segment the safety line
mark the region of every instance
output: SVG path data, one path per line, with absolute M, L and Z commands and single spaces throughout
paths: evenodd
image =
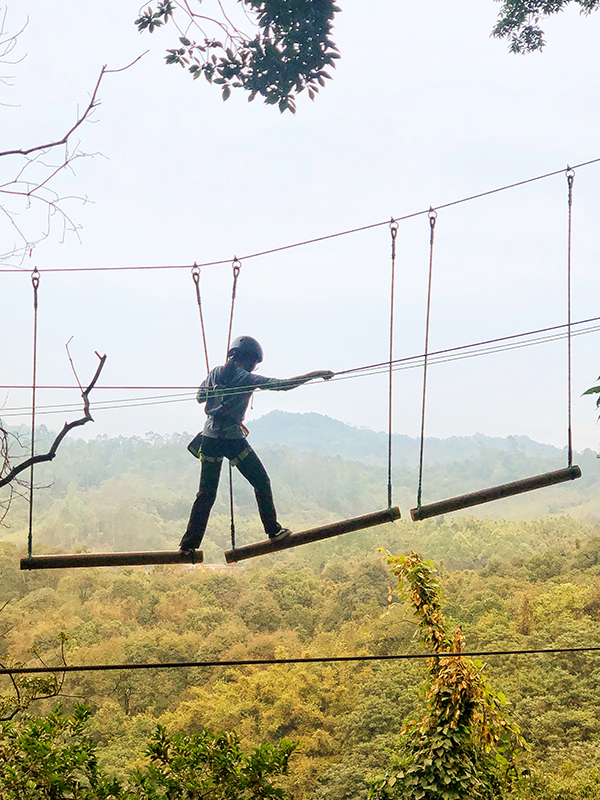
M 558 330 L 569 327 L 567 322 L 557 325 L 472 343 L 430 352 L 429 358 L 439 355 L 501 342 Z M 94 387 L 94 391 L 103 390 L 129 390 L 133 391 L 142 390 L 197 391 L 197 386 L 133 385 L 109 385 Z M 390 361 L 385 361 L 350 369 L 337 371 L 334 375 L 339 376 L 377 368 L 388 368 Z M 79 390 L 80 387 L 73 385 L 43 385 L 37 384 L 38 390 Z M 422 359 L 424 353 L 393 360 L 394 365 L 404 363 L 408 361 Z M 33 385 L 29 384 L 10 385 L 0 385 L 0 389 L 31 389 Z M 571 326 L 583 325 L 588 323 L 600 321 L 600 316 L 571 322 Z M 598 328 L 592 328 L 585 332 L 594 332 Z
M 428 356 L 430 359 L 435 356 L 467 349 L 489 345 L 514 339 L 527 337 L 558 330 L 562 328 L 568 328 L 568 323 L 562 324 L 538 329 L 522 333 L 509 335 L 445 349 L 429 352 Z M 388 361 L 336 372 L 336 376 L 347 374 L 357 371 L 361 371 L 379 367 L 387 367 Z M 412 360 L 419 360 L 425 358 L 425 353 L 394 360 L 395 364 L 406 362 Z M 571 322 L 571 326 L 587 324 L 587 323 L 600 321 L 600 317 L 594 317 L 575 322 Z M 0 387 L 1 388 L 12 388 L 10 387 Z
M 515 650 L 466 651 L 459 653 L 441 653 L 377 655 L 300 658 L 234 660 L 220 661 L 174 662 L 160 662 L 136 664 L 76 665 L 4 668 L 0 669 L 0 675 L 35 674 L 77 672 L 159 669 L 213 667 L 231 667 L 326 663 L 346 663 L 376 661 L 417 660 L 437 658 L 476 657 L 574 653 L 600 652 L 600 646 L 592 647 L 550 648 L 538 648 Z
M 190 269 L 195 265 L 200 268 L 204 267 L 228 265 L 232 260 L 228 258 L 196 264 L 168 265 L 110 266 L 100 267 L 50 268 L 42 270 L 44 273 L 59 272 L 123 271 L 130 270 Z M 296 248 L 377 228 L 389 224 L 389 220 L 374 223 L 338 232 L 248 254 L 242 256 L 240 260 L 247 260 L 277 253 Z M 462 198 L 444 204 L 433 206 L 437 210 L 448 208 L 551 177 L 564 174 L 564 168 Z M 430 208 L 393 218 L 396 223 L 428 214 Z M 600 162 L 600 157 L 573 166 L 572 169 L 578 169 L 595 164 Z M 0 273 L 28 273 L 16 267 L 11 269 L 0 269 Z
M 568 333 L 559 333 L 529 341 L 508 343 L 497 347 L 490 347 L 472 352 L 455 353 L 459 350 L 463 350 L 477 345 L 467 345 L 445 351 L 437 351 L 439 355 L 429 353 L 429 364 L 438 365 L 471 358 L 500 353 L 537 345 L 551 343 L 567 338 Z M 180 402 L 189 402 L 195 399 L 197 391 L 196 387 L 102 387 L 117 390 L 128 390 L 186 388 L 191 394 L 179 395 L 160 395 L 153 397 L 97 401 L 92 406 L 97 410 L 105 410 L 122 409 Z M 332 381 L 345 380 L 360 377 L 369 377 L 387 372 L 389 368 L 389 361 L 378 364 L 340 372 L 336 374 Z M 37 405 L 37 415 L 59 414 L 79 408 L 80 404 L 65 404 Z M 393 371 L 400 371 L 419 368 L 424 355 L 419 355 L 393 361 Z M 4 409 L 1 414 L 2 417 L 22 416 L 31 412 L 31 406 Z M 256 389 L 255 385 L 246 387 L 236 387 L 220 393 L 231 395 Z M 572 333 L 572 338 L 600 331 L 600 326 L 593 327 Z M 38 387 L 38 390 L 42 388 L 51 389 L 76 389 L 77 387 L 54 386 Z M 0 386 L 0 388 L 25 389 L 32 387 L 26 386 Z

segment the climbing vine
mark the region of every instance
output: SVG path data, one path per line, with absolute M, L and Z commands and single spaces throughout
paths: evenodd
M 398 749 L 387 773 L 370 780 L 370 800 L 398 798 L 405 800 L 486 800 L 498 797 L 524 774 L 527 745 L 517 725 L 509 719 L 506 696 L 492 691 L 483 672 L 484 663 L 460 656 L 465 640 L 460 627 L 450 635 L 442 609 L 442 596 L 436 571 L 432 563 L 412 552 L 405 556 L 386 555 L 392 574 L 398 578 L 400 597 L 410 603 L 417 621 L 421 645 L 432 652 L 425 684 L 426 713 L 421 720 L 409 722 L 402 731 Z

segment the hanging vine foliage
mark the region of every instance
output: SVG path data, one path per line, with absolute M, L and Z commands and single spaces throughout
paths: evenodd
M 465 642 L 460 627 L 450 636 L 442 609 L 442 597 L 436 571 L 432 563 L 413 552 L 399 557 L 387 554 L 387 561 L 398 580 L 401 599 L 409 601 L 416 618 L 422 646 L 433 652 L 426 678 L 426 713 L 421 720 L 408 723 L 402 731 L 399 748 L 387 773 L 370 780 L 370 800 L 387 800 L 393 798 L 405 800 L 495 800 L 525 773 L 525 758 L 528 748 L 518 726 L 509 719 L 506 696 L 492 691 L 483 672 L 484 663 L 460 656 Z

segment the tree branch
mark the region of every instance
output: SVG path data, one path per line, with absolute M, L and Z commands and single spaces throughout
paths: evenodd
M 33 456 L 26 459 L 8 472 L 4 477 L 0 478 L 0 488 L 9 484 L 22 472 L 34 464 L 53 460 L 56 455 L 57 450 L 63 440 L 68 433 L 75 428 L 84 425 L 88 422 L 93 420 L 90 411 L 89 395 L 96 383 L 106 360 L 106 355 L 100 356 L 97 352 L 96 354 L 100 360 L 95 374 L 91 382 L 86 389 L 82 391 L 82 395 L 84 408 L 84 417 L 69 423 L 65 423 L 63 428 L 55 439 L 47 453 Z
M 94 109 L 99 103 L 96 98 L 102 81 L 105 74 L 117 73 L 127 70 L 141 59 L 148 52 L 147 50 L 126 66 L 118 69 L 108 69 L 107 64 L 102 67 L 89 103 L 83 114 L 79 117 L 75 123 L 61 139 L 41 145 L 37 145 L 27 149 L 17 149 L 5 151 L 0 151 L 0 157 L 15 155 L 19 155 L 26 156 L 34 152 L 46 150 L 62 145 L 67 144 L 68 140 L 79 126 L 88 118 Z
M 42 145 L 37 145 L 27 149 L 17 149 L 5 151 L 0 151 L 0 157 L 15 155 L 21 155 L 26 156 L 34 152 L 46 150 L 66 144 L 69 138 L 78 127 L 86 120 L 97 105 L 96 98 L 102 80 L 107 69 L 105 64 L 101 70 L 89 103 L 83 114 L 78 118 L 76 122 L 60 140 L 53 141 Z

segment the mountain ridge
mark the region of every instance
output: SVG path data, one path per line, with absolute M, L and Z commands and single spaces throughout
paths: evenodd
M 313 412 L 302 413 L 272 411 L 250 423 L 250 440 L 254 447 L 285 445 L 300 452 L 316 452 L 322 455 L 360 461 L 379 466 L 387 463 L 388 433 L 356 427 L 331 417 Z M 514 435 L 506 437 L 492 437 L 477 433 L 471 436 L 454 436 L 443 439 L 436 437 L 425 437 L 425 448 L 427 464 L 446 464 L 479 457 L 483 450 L 498 450 L 537 458 L 554 459 L 564 455 L 564 451 L 552 445 L 537 442 L 525 435 Z M 392 438 L 393 462 L 396 467 L 413 467 L 418 465 L 420 440 L 416 437 L 395 433 Z

